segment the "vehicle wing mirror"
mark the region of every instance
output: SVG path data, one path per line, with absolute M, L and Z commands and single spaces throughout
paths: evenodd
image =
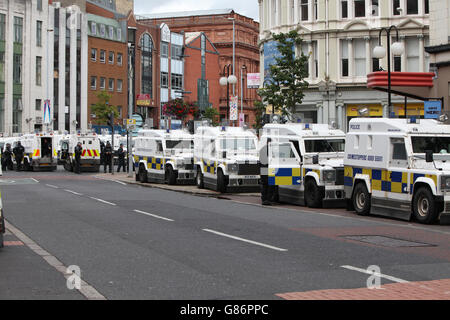
M 313 160 L 313 164 L 319 164 L 319 156 L 318 155 L 314 155 L 312 159 L 313 159 L 312 162 Z
M 431 150 L 426 150 L 425 153 L 425 158 L 427 163 L 430 163 L 434 161 L 433 151 Z

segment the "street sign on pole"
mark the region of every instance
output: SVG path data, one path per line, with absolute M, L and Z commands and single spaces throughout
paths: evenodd
M 234 121 L 238 120 L 238 96 L 231 96 L 230 99 L 230 121 Z
M 240 113 L 239 116 L 239 126 L 242 127 L 244 126 L 245 122 L 245 115 L 244 113 Z

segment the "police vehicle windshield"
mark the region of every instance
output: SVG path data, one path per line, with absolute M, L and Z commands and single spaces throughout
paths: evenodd
M 324 152 L 328 153 L 333 152 L 344 152 L 345 150 L 345 139 L 311 139 L 309 140 L 305 140 L 305 149 L 306 153 L 315 153 Z
M 166 149 L 180 149 L 178 150 L 184 149 L 182 150 L 192 149 L 194 148 L 194 144 L 193 140 L 167 140 L 166 143 Z
M 236 151 L 245 150 L 256 150 L 256 145 L 254 139 L 248 138 L 228 138 L 226 139 L 221 139 L 220 142 L 221 149 L 224 150 Z
M 432 150 L 434 154 L 450 154 L 450 136 L 446 137 L 424 136 L 426 137 L 418 136 L 411 137 L 413 149 L 413 153 L 418 154 L 424 154 L 428 150 Z

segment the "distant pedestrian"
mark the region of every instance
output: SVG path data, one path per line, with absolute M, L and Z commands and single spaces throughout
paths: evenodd
M 125 159 L 125 153 L 123 149 L 123 144 L 120 144 L 120 146 L 118 150 L 118 168 L 117 172 L 120 172 L 121 168 L 123 168 L 123 172 L 126 172 Z
M 11 144 L 7 143 L 6 146 L 6 147 L 2 155 L 2 168 L 4 172 L 7 169 L 11 171 L 13 170 L 13 162 L 12 160 L 13 152 L 11 149 Z
M 13 151 L 15 158 L 17 167 L 16 170 L 19 171 L 22 169 L 22 163 L 24 156 L 24 154 L 25 150 L 20 141 L 18 141 L 16 146 L 13 150 Z
M 75 162 L 74 173 L 79 174 L 81 173 L 81 159 L 82 151 L 83 151 L 81 143 L 79 142 L 75 148 L 74 150 L 75 156 Z
M 105 153 L 104 162 L 104 173 L 108 172 L 107 171 L 107 167 L 109 166 L 109 173 L 112 173 L 112 158 L 113 150 L 111 145 L 109 141 L 108 141 L 104 149 L 104 155 Z
M 105 154 L 104 153 L 105 143 L 102 141 L 100 141 L 100 165 L 104 165 Z

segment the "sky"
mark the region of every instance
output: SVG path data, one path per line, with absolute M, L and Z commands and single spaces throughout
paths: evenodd
M 157 0 L 134 0 L 135 14 L 140 15 L 144 14 L 157 13 L 200 10 L 221 9 L 232 9 L 237 13 L 254 19 L 259 22 L 259 15 L 258 0 L 163 0 L 165 1 Z

